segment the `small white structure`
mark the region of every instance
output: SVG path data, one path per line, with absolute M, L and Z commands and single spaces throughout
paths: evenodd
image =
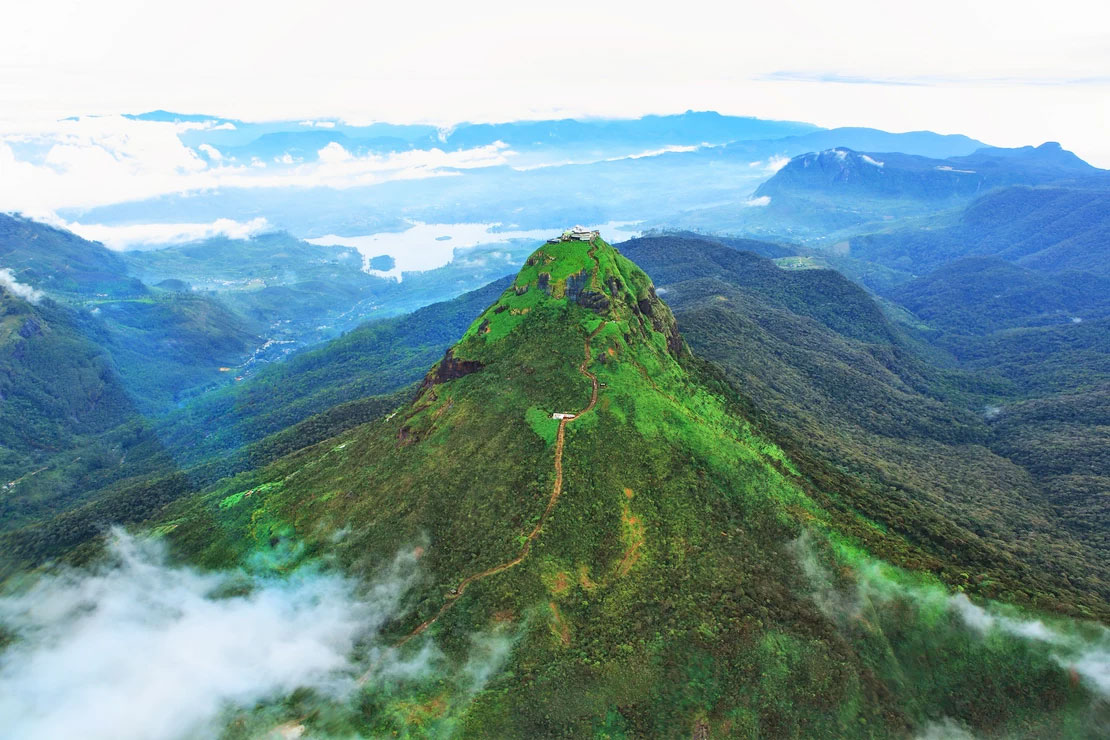
M 557 412 L 552 414 L 552 418 L 558 420 L 568 420 L 576 418 L 576 414 L 570 413 L 565 413 Z
M 589 241 L 599 236 L 599 232 L 588 229 L 580 225 L 577 225 L 569 231 L 568 235 L 571 240 L 584 241 Z

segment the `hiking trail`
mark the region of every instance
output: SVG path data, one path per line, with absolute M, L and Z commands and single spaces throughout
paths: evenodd
M 437 613 L 419 625 L 405 637 L 396 643 L 395 647 L 400 647 L 413 638 L 419 635 L 432 625 L 452 606 L 458 601 L 468 586 L 475 582 L 508 570 L 521 563 L 529 554 L 532 543 L 538 536 L 553 510 L 562 491 L 563 477 L 562 459 L 564 447 L 566 426 L 590 411 L 596 406 L 599 388 L 599 383 L 596 375 L 587 369 L 592 359 L 591 342 L 608 322 L 602 321 L 594 331 L 586 337 L 584 347 L 584 358 L 577 370 L 591 380 L 591 396 L 587 405 L 572 418 L 560 419 L 556 438 L 554 462 L 555 478 L 548 504 L 536 525 L 526 538 L 519 553 L 515 558 L 465 578 L 448 595 L 447 600 Z

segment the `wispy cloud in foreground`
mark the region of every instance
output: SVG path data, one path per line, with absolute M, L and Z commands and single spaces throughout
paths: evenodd
M 249 575 L 242 572 L 208 573 L 169 564 L 158 541 L 136 539 L 118 531 L 112 534 L 108 562 L 91 571 L 66 571 L 42 578 L 25 593 L 0 598 L 0 624 L 16 638 L 0 656 L 0 735 L 25 740 L 62 738 L 161 739 L 216 735 L 232 711 L 248 711 L 259 702 L 278 700 L 299 688 L 309 688 L 328 701 L 343 703 L 365 689 L 357 683 L 368 662 L 374 682 L 412 680 L 451 666 L 430 640 L 402 654 L 381 645 L 378 635 L 385 623 L 400 614 L 405 594 L 422 577 L 412 550 L 403 552 L 365 589 L 346 577 L 304 567 L 283 578 Z M 476 644 L 460 678 L 482 683 L 499 667 L 510 646 L 509 639 L 491 637 L 494 647 Z
M 594 164 L 600 162 L 613 162 L 651 158 L 674 153 L 688 153 L 714 147 L 714 145 L 704 142 L 697 145 L 669 145 L 653 149 L 607 157 L 586 157 L 575 159 L 568 159 L 553 161 L 545 161 L 514 165 L 513 169 L 523 172 L 534 170 L 567 166 Z
M 836 620 L 858 619 L 867 607 L 888 605 L 898 599 L 942 608 L 957 617 L 965 628 L 985 638 L 1000 635 L 1043 645 L 1058 665 L 1072 672 L 1101 697 L 1110 699 L 1110 630 L 1100 624 L 1072 622 L 1065 620 L 1050 623 L 1042 619 L 1031 618 L 1004 604 L 988 603 L 982 606 L 972 602 L 964 593 L 951 593 L 939 585 L 913 585 L 893 577 L 891 568 L 877 561 L 858 564 L 853 568 L 856 581 L 855 589 L 847 591 L 835 587 L 830 573 L 817 557 L 812 535 L 806 533 L 791 546 L 814 590 L 812 596 L 823 613 Z
M 167 565 L 163 551 L 154 544 L 117 533 L 111 546 L 112 564 L 92 573 L 69 572 L 43 579 L 25 594 L 0 600 L 0 621 L 20 639 L 0 657 L 0 713 L 10 738 L 173 738 L 199 732 L 212 725 L 228 704 L 244 706 L 306 686 L 336 697 L 351 689 L 348 657 L 357 640 L 397 608 L 406 583 L 404 577 L 375 592 L 375 602 L 359 600 L 351 583 L 339 577 L 303 571 L 286 579 L 247 579 L 243 575 L 209 574 Z M 249 587 L 247 594 L 218 598 L 220 593 Z

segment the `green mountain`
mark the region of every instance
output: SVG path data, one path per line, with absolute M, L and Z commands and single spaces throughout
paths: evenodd
M 85 297 L 135 297 L 147 294 L 148 290 L 140 281 L 128 275 L 126 265 L 121 257 L 100 245 L 86 241 L 70 232 L 27 219 L 0 213 L 0 265 L 11 270 L 20 281 L 57 294 Z
M 0 500 L 4 534 L 0 534 L 0 579 L 64 554 L 101 534 L 109 524 L 126 524 L 146 519 L 168 502 L 227 477 L 265 465 L 278 458 L 388 414 L 410 397 L 429 366 L 462 336 L 474 317 L 499 295 L 513 278 L 507 277 L 453 300 L 429 306 L 404 316 L 370 322 L 322 346 L 293 355 L 285 362 L 268 365 L 243 381 L 193 397 L 169 413 L 155 418 L 140 418 L 106 351 L 85 341 L 84 349 L 106 367 L 104 378 L 117 393 L 123 409 L 105 434 L 75 441 L 73 418 L 42 413 L 48 404 L 0 406 L 13 430 L 52 420 L 51 431 L 68 434 L 47 454 L 9 457 L 0 477 L 18 482 Z M 82 387 L 57 370 L 64 363 L 47 369 L 47 378 L 25 372 L 18 376 L 29 393 L 56 390 L 52 378 L 66 379 L 63 389 L 78 393 Z M 111 451 L 94 454 L 79 446 L 93 444 Z M 114 397 L 99 390 L 95 401 L 103 405 Z
M 981 334 L 1018 327 L 1068 324 L 1110 317 L 1110 277 L 1074 273 L 1046 274 L 1022 267 L 992 256 L 964 258 L 947 263 L 932 272 L 889 291 L 886 295 L 935 327 L 960 334 Z
M 362 687 L 347 704 L 303 693 L 235 720 L 245 734 L 259 722 L 294 722 L 320 735 L 459 735 L 477 737 L 875 737 L 910 736 L 942 719 L 995 735 L 1096 737 L 1106 717 L 1083 666 L 1055 642 L 1032 641 L 1007 628 L 979 635 L 991 625 L 1023 624 L 1020 611 L 982 599 L 995 594 L 1029 605 L 1107 618 L 1105 599 L 1046 567 L 1028 565 L 957 528 L 947 514 L 864 489 L 796 444 L 788 452 L 774 440 L 773 427 L 716 367 L 692 354 L 647 274 L 604 241 L 550 243 L 533 253 L 517 277 L 428 373 L 414 398 L 392 414 L 169 505 L 157 518 L 158 529 L 178 553 L 212 569 L 267 559 L 283 570 L 316 558 L 368 579 L 398 552 L 412 553 L 424 575 L 409 592 L 405 610 L 383 626 L 394 651 L 413 668 L 382 677 L 370 656 Z M 479 685 L 463 662 L 477 635 L 492 633 L 511 643 L 504 665 Z M 416 669 L 432 642 L 446 655 L 448 669 L 429 674 Z M 1042 630 L 1066 629 L 1060 618 L 1041 616 Z
M 109 352 L 90 338 L 104 329 L 90 315 L 72 310 L 45 297 L 33 304 L 0 285 L 0 532 L 41 521 L 87 500 L 93 492 L 124 477 L 146 473 L 167 463 L 169 459 L 141 416 Z
M 246 361 L 259 340 L 249 322 L 206 296 L 155 289 L 130 276 L 122 259 L 102 246 L 31 220 L 0 215 L 0 530 L 6 534 L 26 529 L 52 554 L 74 544 L 70 538 L 41 536 L 46 524 L 117 495 L 135 498 L 134 492 L 118 493 L 135 482 L 174 470 L 174 460 L 148 419 L 201 390 L 218 384 L 230 374 L 222 371 Z M 82 538 L 97 536 L 114 517 L 101 516 L 83 521 Z M 10 572 L 6 556 L 0 574 Z
M 131 400 L 140 411 L 149 414 L 166 410 L 191 394 L 229 379 L 229 369 L 245 363 L 265 340 L 259 336 L 265 327 L 240 315 L 212 297 L 178 290 L 179 285 L 164 289 L 152 288 L 130 272 L 126 260 L 98 243 L 84 240 L 69 232 L 30 220 L 0 214 L 0 270 L 9 270 L 16 281 L 41 292 L 69 311 L 82 314 L 72 320 L 86 338 L 108 353 Z
M 853 238 L 850 243 L 850 256 L 919 275 L 957 258 L 993 256 L 1042 272 L 1089 272 L 1106 276 L 1110 265 L 1110 237 L 1110 194 L 1104 186 L 1092 187 L 1014 187 L 1001 189 L 977 199 L 956 215 L 936 218 L 918 228 L 905 228 Z
M 650 273 L 671 305 L 690 345 L 699 355 L 720 364 L 734 384 L 772 423 L 780 443 L 801 454 L 814 455 L 852 476 L 852 485 L 876 497 L 866 510 L 900 510 L 899 517 L 925 516 L 934 523 L 911 525 L 908 529 L 947 529 L 952 539 L 973 543 L 984 552 L 1004 551 L 1042 571 L 1065 571 L 1072 583 L 1096 593 L 1110 594 L 1110 579 L 1098 492 L 1106 486 L 1105 387 L 1110 352 L 1104 321 L 1088 321 L 982 335 L 984 325 L 1041 312 L 1020 288 L 1023 274 L 1031 287 L 1048 279 L 1007 263 L 984 260 L 987 275 L 1007 275 L 964 300 L 965 293 L 946 293 L 931 303 L 940 318 L 955 317 L 928 331 L 890 321 L 871 296 L 833 270 L 783 270 L 752 254 L 738 253 L 712 241 L 666 238 L 633 239 L 620 249 Z M 1066 286 L 1049 284 L 1048 294 L 1075 295 Z M 1012 292 L 987 300 L 1012 282 Z

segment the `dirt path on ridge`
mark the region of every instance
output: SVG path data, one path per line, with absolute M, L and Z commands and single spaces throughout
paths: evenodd
M 518 555 L 511 560 L 465 578 L 448 594 L 446 602 L 436 614 L 418 626 L 395 645 L 399 647 L 420 634 L 433 624 L 452 606 L 457 602 L 470 584 L 510 569 L 521 563 L 529 554 L 532 543 L 538 536 L 557 502 L 562 490 L 563 478 L 562 460 L 566 426 L 595 408 L 598 396 L 599 384 L 596 375 L 587 369 L 592 360 L 591 342 L 608 322 L 602 321 L 600 325 L 585 339 L 584 358 L 577 371 L 589 378 L 592 386 L 589 403 L 571 419 L 560 419 L 556 438 L 554 463 L 555 479 L 549 501 L 540 519 L 525 540 Z

